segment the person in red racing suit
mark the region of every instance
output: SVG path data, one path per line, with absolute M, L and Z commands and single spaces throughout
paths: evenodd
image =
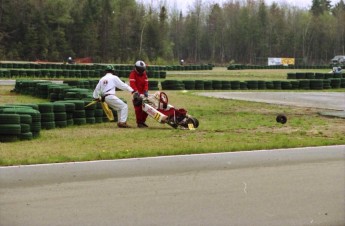
M 146 64 L 142 61 L 141 62 L 140 60 L 135 63 L 135 67 L 130 73 L 129 77 L 130 87 L 134 90 L 133 93 L 137 91 L 140 95 L 144 95 L 146 98 L 148 95 L 148 77 L 146 73 Z M 145 124 L 148 114 L 142 110 L 142 106 L 141 104 L 137 104 L 133 101 L 135 111 L 137 126 L 140 128 L 142 128 L 149 127 Z

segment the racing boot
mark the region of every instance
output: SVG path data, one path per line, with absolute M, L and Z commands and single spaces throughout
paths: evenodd
M 119 128 L 132 128 L 125 122 L 118 122 L 117 125 Z
M 145 128 L 149 126 L 144 122 L 140 123 L 137 124 L 138 128 Z

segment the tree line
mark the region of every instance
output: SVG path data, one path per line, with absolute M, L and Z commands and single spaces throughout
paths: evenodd
M 335 55 L 345 55 L 345 7 L 344 0 L 340 0 L 337 4 L 333 5 L 327 0 L 312 0 L 310 9 L 303 9 L 288 5 L 273 3 L 269 5 L 263 0 L 229 0 L 221 5 L 216 3 L 207 4 L 201 0 L 196 0 L 190 9 L 186 13 L 162 4 L 156 7 L 131 0 L 0 0 L 0 60 L 16 60 L 33 61 L 37 60 L 62 61 L 70 56 L 76 58 L 91 57 L 93 62 L 114 63 L 131 63 L 140 58 L 152 64 L 178 63 L 181 58 L 188 63 L 208 63 L 226 65 L 232 63 L 255 64 L 267 64 L 267 57 L 290 57 L 295 58 L 297 62 L 305 64 L 325 64 Z

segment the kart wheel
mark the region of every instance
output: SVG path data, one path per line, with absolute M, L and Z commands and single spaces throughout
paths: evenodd
M 198 128 L 199 124 L 199 122 L 196 118 L 192 117 L 189 117 L 187 121 L 187 125 L 190 123 L 192 123 L 194 127 L 194 128 Z
M 276 117 L 276 121 L 279 123 L 285 124 L 287 121 L 287 117 L 284 115 L 280 114 Z

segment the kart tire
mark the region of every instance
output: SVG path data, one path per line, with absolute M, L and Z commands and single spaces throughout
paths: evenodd
M 287 121 L 287 117 L 285 115 L 281 114 L 279 114 L 278 116 L 277 114 L 276 120 L 278 123 L 285 124 Z

